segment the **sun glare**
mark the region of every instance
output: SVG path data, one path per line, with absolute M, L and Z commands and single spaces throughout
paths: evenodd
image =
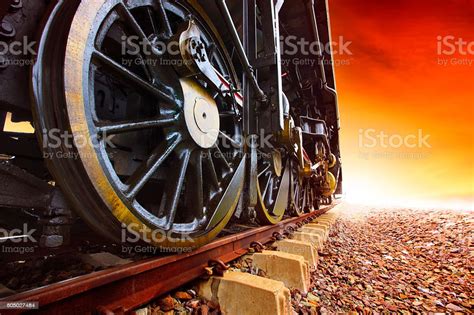
M 355 180 L 344 182 L 344 199 L 347 203 L 354 204 L 378 207 L 409 208 L 414 209 L 440 209 L 466 211 L 474 211 L 474 199 L 469 197 L 465 198 L 452 198 L 448 197 L 444 198 L 438 197 L 431 198 L 425 197 L 403 196 L 400 192 L 383 190 L 385 189 L 379 186 L 367 179 L 358 179 L 360 180 Z

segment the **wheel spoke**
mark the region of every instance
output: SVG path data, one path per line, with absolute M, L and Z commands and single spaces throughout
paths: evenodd
M 270 174 L 270 179 L 269 183 L 268 188 L 265 195 L 264 194 L 264 199 L 265 199 L 268 206 L 271 206 L 273 203 L 273 196 L 275 183 L 274 182 L 275 179 Z
M 219 188 L 219 182 L 215 168 L 214 164 L 212 160 L 211 152 L 210 151 L 206 151 L 205 156 L 205 160 L 204 160 L 209 177 L 210 176 L 211 184 L 217 191 Z
M 128 187 L 127 191 L 125 193 L 129 199 L 134 199 L 142 188 L 148 182 L 155 172 L 161 165 L 181 141 L 181 136 L 177 135 L 172 139 L 172 143 L 170 144 L 167 142 L 161 144 L 154 150 L 149 158 L 144 162 L 139 167 L 126 183 Z
M 131 26 L 132 29 L 134 33 L 140 37 L 141 42 L 145 44 L 150 50 L 147 51 L 153 51 L 152 46 L 149 40 L 144 31 L 130 11 L 128 7 L 121 1 L 117 7 L 117 12 L 120 17 Z
M 94 49 L 93 54 L 93 61 L 96 62 L 112 71 L 121 76 L 124 81 L 133 83 L 140 88 L 145 90 L 161 100 L 167 102 L 171 104 L 175 104 L 175 100 L 170 96 L 132 72 L 101 52 Z
M 258 177 L 261 177 L 262 176 L 270 169 L 271 165 L 269 165 L 265 167 L 258 175 Z
M 170 227 L 174 220 L 176 213 L 180 195 L 182 190 L 185 178 L 189 163 L 191 153 L 187 150 L 183 155 L 181 159 L 181 163 L 179 168 L 178 177 L 176 181 L 176 188 L 171 187 L 173 190 L 168 200 L 170 201 L 169 212 L 169 222 Z
M 154 49 L 143 29 L 139 24 L 126 5 L 121 1 L 117 7 L 116 11 L 121 18 L 129 24 L 132 28 L 134 33 L 140 38 L 140 42 L 144 44 L 148 52 L 153 53 Z M 144 69 L 144 70 L 151 80 L 151 75 L 148 69 L 145 65 L 146 65 L 146 60 L 147 56 L 143 57 L 142 54 L 139 54 L 140 62 Z
M 170 23 L 163 4 L 162 1 L 163 0 L 158 0 L 158 6 L 159 12 L 158 10 L 158 15 L 160 19 L 161 25 L 163 25 L 165 34 L 169 37 L 171 37 L 173 34 Z
M 238 148 L 239 148 L 243 145 L 242 144 L 233 139 L 224 133 L 225 132 L 219 131 L 219 135 L 225 139 L 227 139 L 229 141 Z
M 171 125 L 176 122 L 179 116 L 177 114 L 172 116 L 166 116 L 161 118 L 151 119 L 136 120 L 120 122 L 116 122 L 100 123 L 97 128 L 97 132 L 103 134 L 117 134 L 127 132 L 135 131 L 149 128 L 164 127 Z
M 232 169 L 224 154 L 217 144 L 214 147 L 217 152 L 216 157 L 217 160 L 221 161 L 224 166 L 227 170 L 231 170 Z
M 148 18 L 149 18 L 152 29 L 154 34 L 158 34 L 158 30 L 155 24 L 154 13 L 151 7 L 148 6 L 147 9 Z
M 264 198 L 266 195 L 272 179 L 272 177 L 270 173 L 268 173 L 268 178 L 266 182 L 264 190 L 262 194 L 262 198 Z
M 203 211 L 204 205 L 203 178 L 202 159 L 202 155 L 200 150 L 196 150 L 193 154 L 192 161 L 193 166 L 193 170 L 190 184 L 192 188 L 188 194 L 191 197 L 190 200 L 191 203 L 190 208 L 194 208 L 197 214 Z

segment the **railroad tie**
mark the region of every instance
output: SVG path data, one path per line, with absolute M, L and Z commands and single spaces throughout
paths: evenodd
M 266 250 L 261 253 L 255 253 L 252 257 L 252 266 L 264 271 L 266 276 L 275 280 L 282 281 L 289 289 L 297 289 L 303 292 L 308 292 L 310 284 L 310 277 L 309 266 L 304 257 L 300 255 L 291 254 L 278 251 L 270 251 Z
M 239 271 L 226 271 L 223 276 L 213 276 L 208 280 L 200 283 L 198 292 L 200 296 L 213 302 L 218 303 L 222 312 L 229 315 L 238 314 L 266 314 L 287 315 L 294 314 L 291 305 L 290 289 L 296 289 L 307 293 L 311 285 L 310 269 L 317 268 L 318 250 L 323 250 L 323 245 L 329 236 L 329 232 L 331 227 L 337 219 L 338 214 L 328 213 L 317 218 L 310 223 L 303 226 L 292 234 L 292 239 L 277 240 L 271 246 L 277 250 L 265 250 L 251 254 L 251 272 L 263 271 L 261 276 Z
M 321 236 L 321 235 L 313 233 L 303 232 L 296 232 L 292 235 L 293 239 L 301 241 L 310 242 L 318 251 L 323 249 L 323 240 Z
M 306 242 L 292 239 L 285 239 L 275 243 L 277 250 L 291 254 L 300 255 L 304 257 L 306 262 L 308 263 L 311 268 L 316 268 L 318 260 L 318 254 L 317 250 L 310 242 Z
M 198 289 L 198 294 L 202 297 L 215 303 L 218 303 L 223 314 L 231 315 L 236 314 L 270 314 L 281 315 L 291 314 L 291 297 L 290 292 L 283 282 L 246 273 L 234 271 L 228 271 L 221 277 L 213 276 L 208 280 L 199 284 Z

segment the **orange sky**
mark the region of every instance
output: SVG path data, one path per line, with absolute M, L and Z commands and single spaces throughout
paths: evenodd
M 474 190 L 473 177 L 474 131 L 474 54 L 462 55 L 459 51 L 453 55 L 437 55 L 438 36 L 453 36 L 469 42 L 474 42 L 474 1 L 468 0 L 437 1 L 429 0 L 395 0 L 391 1 L 371 0 L 329 0 L 333 40 L 337 41 L 340 35 L 347 41 L 351 41 L 349 48 L 352 54 L 339 55 L 335 60 L 346 64 L 335 66 L 342 126 L 341 137 L 345 189 L 348 197 L 362 199 L 367 198 L 388 200 L 419 199 L 473 198 Z M 429 135 L 430 148 L 383 148 L 379 145 L 374 148 L 359 147 L 359 129 L 371 129 L 388 134 L 404 136 L 417 133 L 420 128 L 424 135 Z M 472 65 L 451 65 L 452 58 Z M 446 66 L 438 65 L 439 59 L 448 61 Z

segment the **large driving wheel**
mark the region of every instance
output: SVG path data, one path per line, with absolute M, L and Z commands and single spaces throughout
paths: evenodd
M 231 84 L 236 85 L 236 77 L 231 60 L 217 31 L 196 1 L 138 0 L 83 0 L 79 1 L 66 1 L 56 7 L 45 30 L 33 76 L 37 130 L 57 130 L 70 133 L 74 140 L 74 146 L 44 147 L 45 151 L 51 155 L 50 167 L 57 181 L 83 218 L 98 231 L 116 240 L 124 227 L 140 235 L 141 239 L 163 247 L 198 247 L 208 242 L 220 232 L 231 218 L 242 190 L 245 166 L 241 148 L 232 141 L 240 136 L 242 129 L 241 109 L 232 95 L 216 92 L 200 75 L 184 76 L 176 69 L 177 56 L 163 51 L 163 44 L 177 38 L 191 21 L 199 28 L 200 36 L 214 69 Z M 47 143 L 43 134 L 41 143 Z

